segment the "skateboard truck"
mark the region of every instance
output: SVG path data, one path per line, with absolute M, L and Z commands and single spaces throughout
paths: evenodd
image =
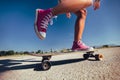
M 50 60 L 52 56 L 50 55 L 46 56 L 42 56 L 42 62 L 45 60 Z
M 86 60 L 90 57 L 94 57 L 95 59 L 95 60 L 99 61 L 103 59 L 103 55 L 101 54 L 94 54 L 94 51 L 88 51 L 90 52 L 86 52 L 86 54 L 83 54 L 83 58 Z

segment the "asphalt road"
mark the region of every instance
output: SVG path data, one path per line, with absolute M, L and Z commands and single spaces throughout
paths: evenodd
M 40 67 L 41 63 L 41 57 L 29 56 L 30 55 L 22 56 L 16 56 L 0 57 L 0 80 L 120 80 L 120 47 L 115 47 L 117 48 L 109 48 L 99 49 L 97 53 L 103 54 L 104 56 L 104 57 L 102 61 L 95 61 L 94 57 L 87 60 L 84 60 L 82 56 L 84 54 L 70 54 L 53 56 L 51 60 L 52 64 L 52 65 L 51 69 L 46 71 L 42 71 Z

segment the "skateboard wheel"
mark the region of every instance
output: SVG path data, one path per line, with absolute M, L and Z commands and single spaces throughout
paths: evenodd
M 83 54 L 83 56 L 85 60 L 89 58 L 89 54 Z
M 49 70 L 51 68 L 51 64 L 49 60 L 44 60 L 42 63 L 42 69 L 45 70 Z
M 103 55 L 101 54 L 96 54 L 95 57 L 96 60 L 101 61 L 103 59 Z

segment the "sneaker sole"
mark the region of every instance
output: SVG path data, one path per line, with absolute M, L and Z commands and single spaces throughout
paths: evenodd
M 74 50 L 72 50 L 71 48 L 71 50 L 75 52 L 78 51 L 94 51 L 94 49 L 95 48 L 91 47 L 87 49 L 76 50 L 78 49 Z
M 46 39 L 39 33 L 36 23 L 37 23 L 38 13 L 38 9 L 36 9 L 36 15 L 34 27 L 35 32 L 37 35 L 41 40 Z M 42 9 L 41 8 L 41 10 L 42 10 Z

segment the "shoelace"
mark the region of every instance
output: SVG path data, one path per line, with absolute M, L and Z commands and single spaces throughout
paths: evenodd
M 43 20 L 41 22 L 41 27 L 45 29 L 47 29 L 50 19 L 52 15 L 52 13 L 50 13 L 46 15 L 44 19 L 43 17 Z
M 51 24 L 49 25 L 53 25 L 53 19 L 56 19 L 57 21 L 57 16 L 53 16 L 55 17 L 51 18 L 49 23 Z

